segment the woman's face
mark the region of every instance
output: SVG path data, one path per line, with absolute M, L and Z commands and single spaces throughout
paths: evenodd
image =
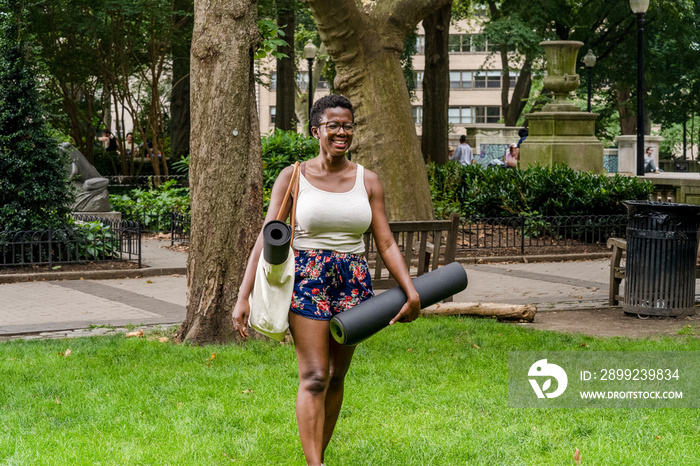
M 648 155 L 652 155 L 653 153 L 653 148 L 649 147 L 650 148 L 647 148 L 646 152 Z
M 354 130 L 349 132 L 342 126 L 353 124 L 353 116 L 349 109 L 338 107 L 328 109 L 324 112 L 318 127 L 312 128 L 313 134 L 318 137 L 320 144 L 320 152 L 328 154 L 332 156 L 342 156 L 344 157 L 352 142 Z M 337 129 L 333 128 L 337 126 Z

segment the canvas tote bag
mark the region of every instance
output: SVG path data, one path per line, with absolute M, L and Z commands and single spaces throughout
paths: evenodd
M 297 199 L 298 195 L 300 166 L 298 161 L 294 166 L 292 177 L 276 219 L 267 223 L 263 229 L 264 244 L 257 267 L 253 291 L 250 301 L 250 312 L 249 323 L 252 328 L 265 335 L 278 341 L 283 340 L 289 326 L 288 315 L 293 291 L 295 262 L 292 247 Z M 290 225 L 285 224 L 281 217 L 283 209 L 291 195 L 293 198 L 292 208 L 290 216 Z

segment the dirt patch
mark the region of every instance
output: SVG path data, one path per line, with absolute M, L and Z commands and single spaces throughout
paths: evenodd
M 104 261 L 102 262 L 95 262 L 68 264 L 62 264 L 51 267 L 45 265 L 41 266 L 36 265 L 32 266 L 16 266 L 0 267 L 0 275 L 21 274 L 28 274 L 50 272 L 96 271 L 99 270 L 113 270 L 138 269 L 138 263 L 125 261 Z
M 700 317 L 697 313 L 692 316 L 674 318 L 650 316 L 644 319 L 638 317 L 625 314 L 621 308 L 604 308 L 606 309 L 585 310 L 547 311 L 538 312 L 533 323 L 514 324 L 526 328 L 530 328 L 570 333 L 577 333 L 597 337 L 614 337 L 645 338 L 667 336 L 688 336 L 700 338 Z

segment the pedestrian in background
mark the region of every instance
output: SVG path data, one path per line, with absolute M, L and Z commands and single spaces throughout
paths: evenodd
M 463 165 L 470 165 L 474 163 L 474 158 L 472 149 L 466 141 L 466 135 L 462 135 L 460 138 L 460 145 L 456 149 L 453 154 L 450 158 L 450 160 L 457 161 Z

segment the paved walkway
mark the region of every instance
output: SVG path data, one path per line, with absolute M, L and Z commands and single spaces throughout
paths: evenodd
M 163 248 L 170 242 L 154 240 L 144 240 L 143 263 L 151 269 L 157 268 L 167 273 L 158 276 L 130 278 L 36 281 L 7 284 L 0 284 L 0 338 L 21 334 L 29 334 L 46 336 L 81 335 L 88 333 L 105 333 L 103 326 L 117 327 L 180 323 L 186 313 L 186 279 L 185 274 L 186 254 Z M 498 263 L 465 265 L 469 280 L 468 288 L 454 297 L 456 302 L 488 302 L 537 305 L 538 311 L 586 309 L 607 307 L 609 263 L 608 258 L 598 260 L 537 263 Z

